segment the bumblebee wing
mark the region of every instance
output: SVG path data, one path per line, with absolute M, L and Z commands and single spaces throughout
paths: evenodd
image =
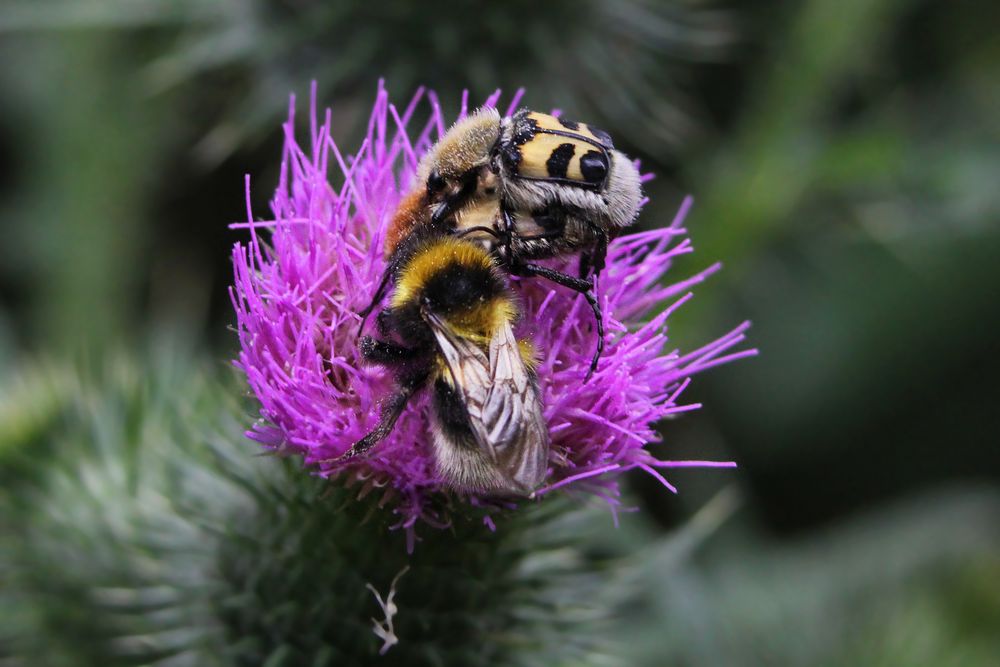
M 488 440 L 494 446 L 500 467 L 520 487 L 530 492 L 537 488 L 544 479 L 547 470 L 550 438 L 533 373 L 527 368 L 510 322 L 505 322 L 489 343 L 490 383 L 480 422 Z
M 478 444 L 490 460 L 511 481 L 510 491 L 528 494 L 535 490 L 544 479 L 547 467 L 550 440 L 535 382 L 523 359 L 510 323 L 503 324 L 489 343 L 489 356 L 475 343 L 456 334 L 434 315 L 428 315 L 428 320 L 450 372 L 456 392 L 460 396 L 468 415 L 470 428 Z
M 444 359 L 452 380 L 452 384 L 464 407 L 469 416 L 472 431 L 477 443 L 488 455 L 491 461 L 496 461 L 495 451 L 476 424 L 480 421 L 482 406 L 487 403 L 490 384 L 490 362 L 485 352 L 471 340 L 456 333 L 433 313 L 425 313 L 424 317 L 434 335 L 438 348 Z

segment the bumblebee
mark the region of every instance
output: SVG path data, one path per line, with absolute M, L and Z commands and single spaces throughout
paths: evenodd
M 636 219 L 642 194 L 638 171 L 630 159 L 614 148 L 609 134 L 591 126 L 524 109 L 505 119 L 495 109 L 483 108 L 455 124 L 424 157 L 418 170 L 417 186 L 404 201 L 386 239 L 390 266 L 370 306 L 362 314 L 363 320 L 383 297 L 392 268 L 394 247 L 418 224 L 427 224 L 440 233 L 454 233 L 482 243 L 511 275 L 542 277 L 583 294 L 592 308 L 597 323 L 598 343 L 590 368 L 592 374 L 603 350 L 604 336 L 603 316 L 596 295 L 597 275 L 604 269 L 608 242 Z M 573 276 L 532 262 L 572 254 L 580 254 L 579 276 Z
M 345 459 L 364 453 L 390 433 L 404 408 L 417 391 L 428 385 L 432 386 L 432 447 L 438 470 L 451 486 L 459 489 L 504 496 L 530 496 L 546 477 L 550 438 L 542 413 L 531 346 L 516 339 L 512 329 L 518 315 L 518 307 L 503 275 L 487 251 L 474 242 L 436 232 L 426 223 L 404 238 L 395 249 L 395 286 L 390 305 L 377 317 L 379 331 L 386 340 L 363 336 L 359 349 L 366 360 L 392 369 L 398 390 L 383 405 L 379 424 L 340 458 Z

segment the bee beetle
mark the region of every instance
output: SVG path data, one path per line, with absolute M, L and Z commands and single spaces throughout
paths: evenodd
M 370 305 L 362 314 L 363 320 L 384 296 L 392 261 L 393 248 L 412 231 L 414 224 L 429 224 L 440 232 L 457 234 L 483 243 L 509 274 L 527 277 L 542 277 L 584 295 L 593 310 L 597 324 L 598 343 L 587 378 L 595 371 L 604 345 L 604 320 L 596 294 L 596 277 L 604 267 L 608 242 L 636 219 L 642 195 L 638 170 L 630 159 L 614 148 L 610 135 L 596 128 L 523 108 L 510 117 L 503 117 L 493 108 L 483 108 L 457 122 L 425 155 L 418 169 L 416 187 L 403 202 L 386 239 L 390 266 Z M 573 254 L 580 254 L 579 275 L 573 276 L 533 262 Z
M 546 258 L 579 252 L 585 255 L 580 277 L 585 278 L 592 267 L 595 274 L 603 269 L 608 240 L 636 219 L 641 198 L 639 174 L 632 161 L 615 149 L 607 132 L 583 124 L 524 109 L 501 122 L 501 134 L 492 151 L 491 166 L 501 184 L 499 232 L 509 234 L 509 253 L 514 261 Z

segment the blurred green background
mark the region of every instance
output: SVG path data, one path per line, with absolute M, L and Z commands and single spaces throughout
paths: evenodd
M 651 227 L 667 223 L 686 192 L 697 199 L 687 225 L 697 251 L 676 268 L 679 279 L 719 259 L 726 265 L 671 322 L 671 336 L 688 347 L 749 317 L 761 356 L 697 379 L 686 396 L 706 408 L 662 427 L 664 457 L 735 458 L 738 473 L 677 472 L 678 498 L 642 476 L 629 480 L 631 497 L 642 508 L 614 538 L 633 545 L 641 580 L 621 604 L 635 664 L 1000 664 L 1000 390 L 1000 186 L 1000 5 L 989 0 L 758 0 L 736 3 L 639 0 L 478 3 L 275 0 L 88 0 L 39 2 L 4 0 L 0 5 L 0 464 L 27 442 L 36 448 L 80 388 L 63 376 L 92 373 L 109 358 L 163 347 L 182 348 L 216 374 L 235 353 L 228 298 L 229 247 L 242 237 L 226 224 L 243 218 L 243 173 L 254 175 L 256 206 L 264 211 L 275 180 L 288 93 L 306 97 L 310 80 L 318 81 L 321 104 L 330 104 L 342 147 L 355 145 L 380 76 L 398 101 L 423 83 L 439 91 L 446 109 L 456 109 L 463 87 L 480 100 L 495 88 L 527 87 L 526 104 L 598 124 L 656 175 L 640 225 Z

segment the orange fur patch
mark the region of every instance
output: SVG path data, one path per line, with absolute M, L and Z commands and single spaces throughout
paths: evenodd
M 385 256 L 390 256 L 395 250 L 398 245 L 412 230 L 415 226 L 429 222 L 428 208 L 426 200 L 426 192 L 424 188 L 417 187 L 404 197 L 397 208 L 387 231 L 385 245 Z

